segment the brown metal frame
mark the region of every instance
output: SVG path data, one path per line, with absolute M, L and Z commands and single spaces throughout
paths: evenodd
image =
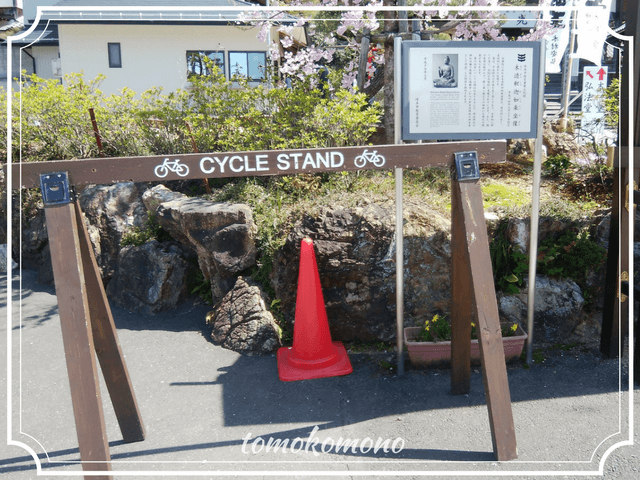
M 45 205 L 45 211 L 63 338 L 82 464 L 85 471 L 105 471 L 105 476 L 84 477 L 110 479 L 110 457 L 100 394 L 94 350 L 97 354 L 125 443 L 145 439 L 144 427 L 117 337 L 116 330 L 78 201 L 72 198 L 69 204 Z M 507 376 L 480 189 L 478 181 L 459 182 L 454 176 L 452 183 L 452 393 L 457 394 L 468 393 L 470 386 L 470 340 L 471 318 L 477 319 L 482 367 L 494 452 L 499 462 L 517 458 L 516 443 Z M 114 158 L 13 164 L 14 188 L 39 186 L 39 175 L 67 171 L 70 185 L 114 182 L 123 180 L 159 181 L 152 171 L 168 157 Z M 368 163 L 363 169 L 417 168 L 431 166 L 452 167 L 455 152 L 474 150 L 480 162 L 500 162 L 506 159 L 506 140 L 498 141 L 454 142 L 368 147 L 385 156 L 385 163 L 381 168 Z M 354 158 L 363 153 L 364 147 L 261 152 L 233 152 L 228 155 L 324 154 L 339 151 L 346 161 L 340 170 L 320 168 L 312 172 L 355 170 Z M 186 178 L 170 172 L 164 180 L 204 177 L 197 167 L 202 158 L 225 153 L 171 156 L 190 167 L 190 173 Z M 226 175 L 215 172 L 207 177 L 254 176 L 256 172 L 243 172 Z M 288 174 L 301 172 L 269 170 L 261 175 Z

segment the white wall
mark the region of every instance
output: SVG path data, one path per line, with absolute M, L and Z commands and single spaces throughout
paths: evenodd
M 54 46 L 40 46 L 34 45 L 31 50 L 32 55 L 35 59 L 35 72 L 38 77 L 45 79 L 49 79 L 54 78 L 51 60 L 56 60 L 58 57 L 58 47 Z
M 100 88 L 105 94 L 116 93 L 124 87 L 128 87 L 138 94 L 154 86 L 162 86 L 165 93 L 187 87 L 186 54 L 187 50 L 216 50 L 225 52 L 225 63 L 228 63 L 228 50 L 253 51 L 266 51 L 266 44 L 257 40 L 255 28 L 248 31 L 229 26 L 183 26 L 161 25 L 86 25 L 60 24 L 59 29 L 60 56 L 63 74 L 84 72 L 85 79 L 90 80 L 101 74 L 107 75 Z M 121 43 L 122 68 L 109 68 L 107 43 Z

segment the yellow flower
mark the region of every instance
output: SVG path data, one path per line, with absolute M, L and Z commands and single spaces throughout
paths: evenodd
M 476 327 L 476 324 L 473 322 L 471 322 L 471 326 L 474 327 Z
M 517 324 L 513 324 L 511 328 L 512 333 L 513 332 L 517 332 L 516 331 L 518 327 L 518 325 Z

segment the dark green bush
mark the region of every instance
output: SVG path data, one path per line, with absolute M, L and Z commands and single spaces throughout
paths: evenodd
M 543 162 L 543 166 L 551 176 L 558 177 L 565 174 L 571 166 L 571 161 L 567 156 L 562 154 L 550 156 Z

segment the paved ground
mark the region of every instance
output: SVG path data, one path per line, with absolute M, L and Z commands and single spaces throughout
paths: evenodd
M 330 475 L 340 478 L 367 478 L 402 475 L 406 478 L 559 478 L 640 479 L 640 453 L 637 419 L 633 445 L 623 445 L 630 440 L 629 413 L 634 408 L 638 418 L 640 390 L 636 389 L 630 403 L 627 361 L 603 360 L 594 349 L 548 351 L 544 362 L 527 370 L 516 364 L 508 369 L 519 455 L 518 461 L 499 463 L 494 460 L 481 374 L 475 370 L 469 395 L 451 396 L 449 371 L 409 371 L 401 378 L 380 366 L 382 360 L 393 360 L 393 355 L 350 354 L 355 371 L 350 376 L 286 383 L 278 381 L 276 356 L 247 358 L 209 343 L 203 326 L 206 307 L 189 305 L 162 315 L 142 316 L 114 307 L 114 318 L 146 429 L 146 441 L 124 445 L 106 390 L 103 399 L 115 479 L 148 472 L 149 478 L 181 478 L 185 475 L 198 475 L 202 478 L 229 478 L 243 473 L 252 478 L 276 477 L 313 478 Z M 80 464 L 54 289 L 36 284 L 34 272 L 24 271 L 21 282 L 14 275 L 13 289 L 21 288 L 22 300 L 13 302 L 14 316 L 10 327 L 11 343 L 10 439 L 24 446 L 4 445 L 0 446 L 0 473 L 7 478 L 36 478 L 39 469 L 45 478 L 79 478 Z M 0 330 L 7 335 L 6 282 L 4 275 L 0 282 Z M 269 439 L 288 440 L 297 452 L 265 450 Z M 331 444 L 346 438 L 359 440 L 358 448 L 338 451 Z M 374 452 L 376 442 L 386 442 L 396 450 Z M 7 372 L 7 356 L 1 355 L 0 368 Z M 2 403 L 8 404 L 3 374 Z

